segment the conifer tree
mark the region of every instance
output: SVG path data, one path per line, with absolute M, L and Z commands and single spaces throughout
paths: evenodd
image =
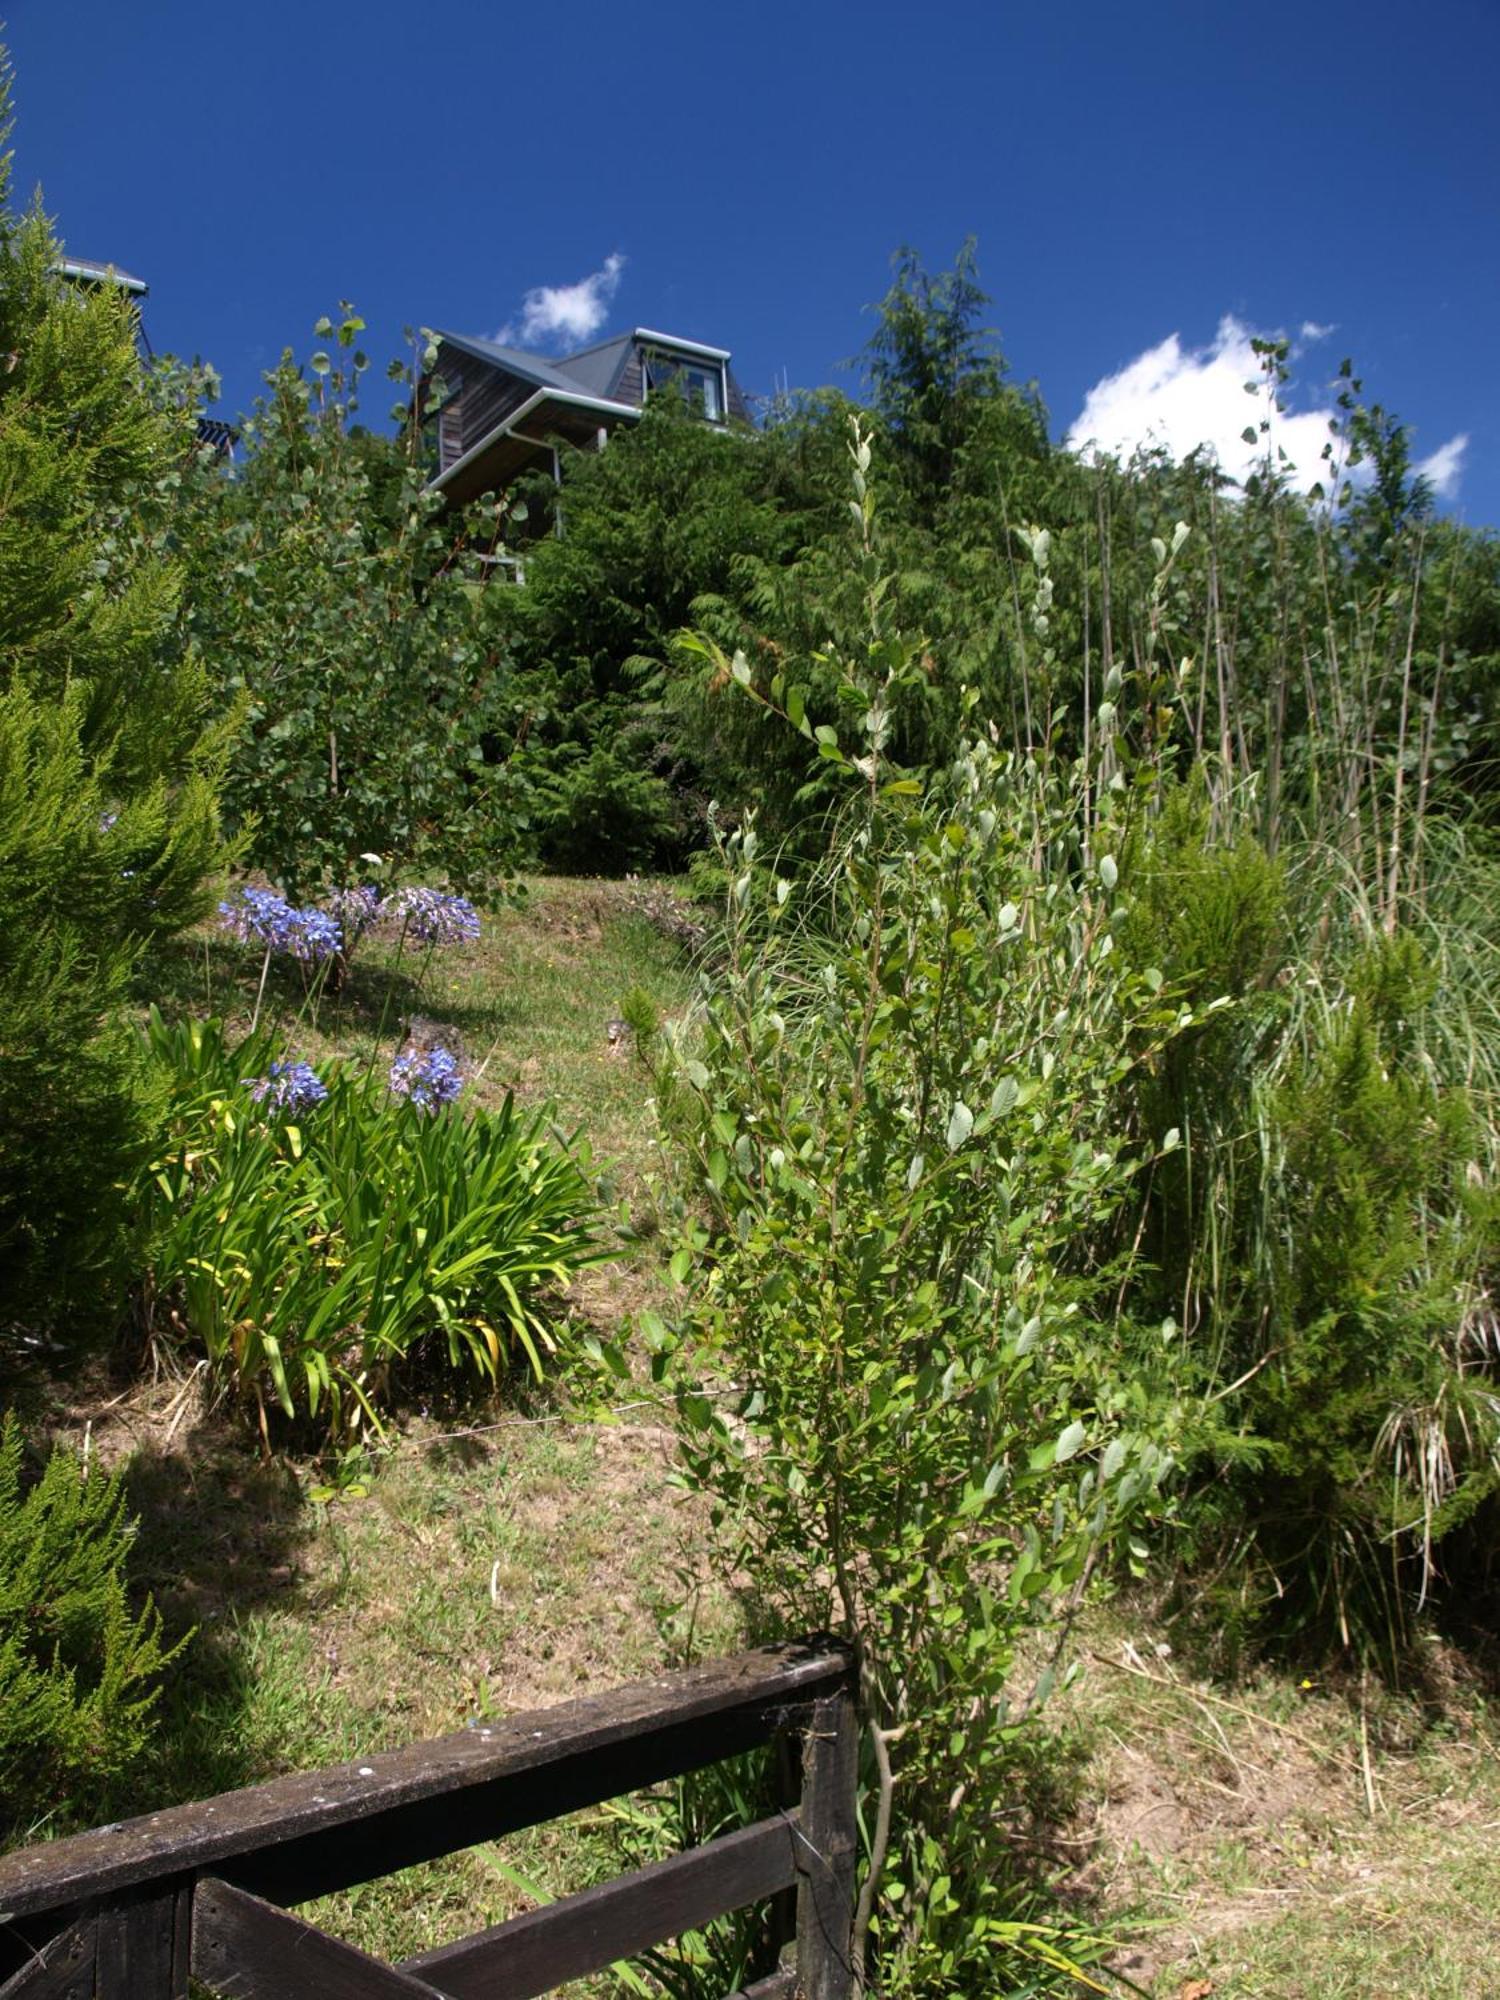
M 178 572 L 163 550 L 168 491 L 192 442 L 191 413 L 163 408 L 140 363 L 134 311 L 120 287 L 79 285 L 60 275 L 61 248 L 39 206 L 20 216 L 10 208 L 10 155 L 0 157 L 0 1338 L 107 1306 L 120 1224 L 118 1184 L 140 1130 L 129 1035 L 119 1010 L 127 980 L 144 950 L 201 915 L 218 850 L 215 785 L 219 743 L 208 728 L 205 678 L 178 636 Z M 9 134 L 9 72 L 0 73 L 0 145 Z

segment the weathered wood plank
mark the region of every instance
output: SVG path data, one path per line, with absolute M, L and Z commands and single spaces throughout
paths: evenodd
M 728 1913 L 767 1899 L 797 1879 L 795 1815 L 760 1823 L 525 1914 L 486 1931 L 404 1961 L 403 1969 L 431 1982 L 453 2000 L 530 2000 Z
M 129 1995 L 132 2000 L 184 2000 L 188 1990 L 187 1931 L 182 1919 L 191 1894 L 191 1885 L 168 1883 L 158 1892 L 135 1893 L 101 1909 L 97 1917 L 96 1990 L 103 2000 Z
M 166 1876 L 211 1870 L 272 1901 L 299 1903 L 732 1756 L 769 1740 L 789 1712 L 844 1686 L 849 1670 L 844 1654 L 820 1644 L 768 1648 L 332 1768 L 306 1772 L 0 1858 L 0 1919 L 59 1910 Z
M 0 1985 L 0 2000 L 94 2000 L 97 1933 L 93 1919 L 86 1919 L 74 1925 L 37 1950 L 20 1970 Z
M 852 1694 L 847 1690 L 816 1703 L 804 1740 L 802 1826 L 805 1838 L 798 1843 L 799 1896 L 797 1934 L 797 1963 L 799 2000 L 850 2000 L 854 1990 L 850 1949 L 857 1845 L 858 1724 Z
M 431 1986 L 375 1959 L 286 1912 L 213 1878 L 199 1883 L 194 1903 L 192 1976 L 224 2000 L 442 2000 Z M 132 2000 L 146 1991 L 131 1987 L 117 1989 Z

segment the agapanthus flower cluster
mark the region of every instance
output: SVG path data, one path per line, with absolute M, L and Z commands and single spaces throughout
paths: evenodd
M 288 928 L 285 948 L 299 960 L 315 962 L 337 955 L 343 947 L 341 927 L 335 918 L 316 907 L 292 910 L 292 921 Z
M 271 1114 L 289 1113 L 296 1115 L 327 1098 L 327 1088 L 306 1061 L 272 1061 L 265 1077 L 242 1079 L 253 1100 L 263 1105 Z
M 333 891 L 328 900 L 328 911 L 340 927 L 343 938 L 343 950 L 350 954 L 364 936 L 379 920 L 383 913 L 382 899 L 378 890 L 372 884 Z
M 237 900 L 220 902 L 218 908 L 224 928 L 242 942 L 254 942 L 275 948 L 284 932 L 292 913 L 287 901 L 272 891 L 246 886 L 240 889 Z
M 285 952 L 305 962 L 316 962 L 337 954 L 342 949 L 342 934 L 337 919 L 316 908 L 296 908 L 272 891 L 247 886 L 240 889 L 238 901 L 222 901 L 218 907 L 224 927 L 242 941 L 259 943 L 270 951 Z
M 440 1046 L 429 1049 L 405 1051 L 396 1057 L 389 1074 L 389 1088 L 393 1094 L 404 1097 L 423 1110 L 435 1110 L 454 1101 L 462 1090 L 463 1078 L 458 1064 L 452 1053 Z
M 413 939 L 429 945 L 441 945 L 474 940 L 480 936 L 480 918 L 472 903 L 467 898 L 426 887 L 412 887 L 396 891 L 385 903 L 382 914 L 393 924 L 404 928 Z

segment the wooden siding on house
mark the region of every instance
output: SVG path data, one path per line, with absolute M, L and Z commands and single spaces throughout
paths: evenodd
M 644 404 L 642 351 L 633 341 L 628 348 L 621 367 L 610 390 L 610 399 L 641 408 Z
M 463 454 L 461 410 L 456 400 L 443 405 L 438 414 L 438 473 L 446 472 Z
M 471 450 L 501 423 L 514 414 L 535 393 L 536 385 L 507 374 L 471 357 L 458 356 L 461 379 L 461 430 L 463 451 Z

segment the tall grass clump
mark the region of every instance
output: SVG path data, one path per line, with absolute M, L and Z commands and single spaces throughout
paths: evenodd
M 1184 1145 L 1150 1177 L 1136 1222 L 1145 1252 L 1138 1286 L 1183 1327 L 1185 1367 L 1201 1399 L 1202 1427 L 1186 1502 L 1187 1548 L 1208 1577 L 1214 1614 L 1232 1642 L 1273 1633 L 1394 1663 L 1409 1637 L 1411 1613 L 1438 1589 L 1445 1554 L 1493 1491 L 1500 1460 L 1500 1416 L 1489 1336 L 1497 1215 L 1482 1026 L 1467 1018 L 1463 962 L 1438 969 L 1448 927 L 1430 907 L 1419 925 L 1383 926 L 1342 854 L 1299 838 L 1284 839 L 1276 865 L 1242 825 L 1231 841 L 1210 837 L 1204 800 L 1173 795 L 1143 848 L 1126 950 L 1158 965 L 1182 991 L 1236 991 L 1238 1006 L 1200 1032 L 1182 1037 L 1134 1096 L 1144 1131 L 1179 1128 Z
M 1273 1637 L 1394 1667 L 1408 1647 L 1415 1614 L 1468 1574 L 1500 1469 L 1493 1288 L 1500 1252 L 1496 1183 L 1500 1021 L 1495 1002 L 1494 841 L 1467 747 L 1479 713 L 1482 623 L 1460 605 L 1483 551 L 1435 519 L 1399 426 L 1360 405 L 1349 369 L 1327 452 L 1327 492 L 1304 504 L 1273 444 L 1287 362 L 1282 343 L 1261 342 L 1264 459 L 1237 504 L 1210 503 L 1179 573 L 1175 632 L 1187 652 L 1149 762 L 1148 808 L 1134 827 L 1134 906 L 1121 943 L 1187 997 L 1232 994 L 1233 1010 L 1179 1042 L 1132 1093 L 1143 1134 L 1178 1128 L 1185 1145 L 1142 1184 L 1140 1288 L 1183 1326 L 1183 1380 L 1198 1395 L 1203 1427 L 1184 1493 L 1184 1548 L 1230 1643 Z M 1105 586 L 1121 551 L 1103 537 L 1099 557 Z

